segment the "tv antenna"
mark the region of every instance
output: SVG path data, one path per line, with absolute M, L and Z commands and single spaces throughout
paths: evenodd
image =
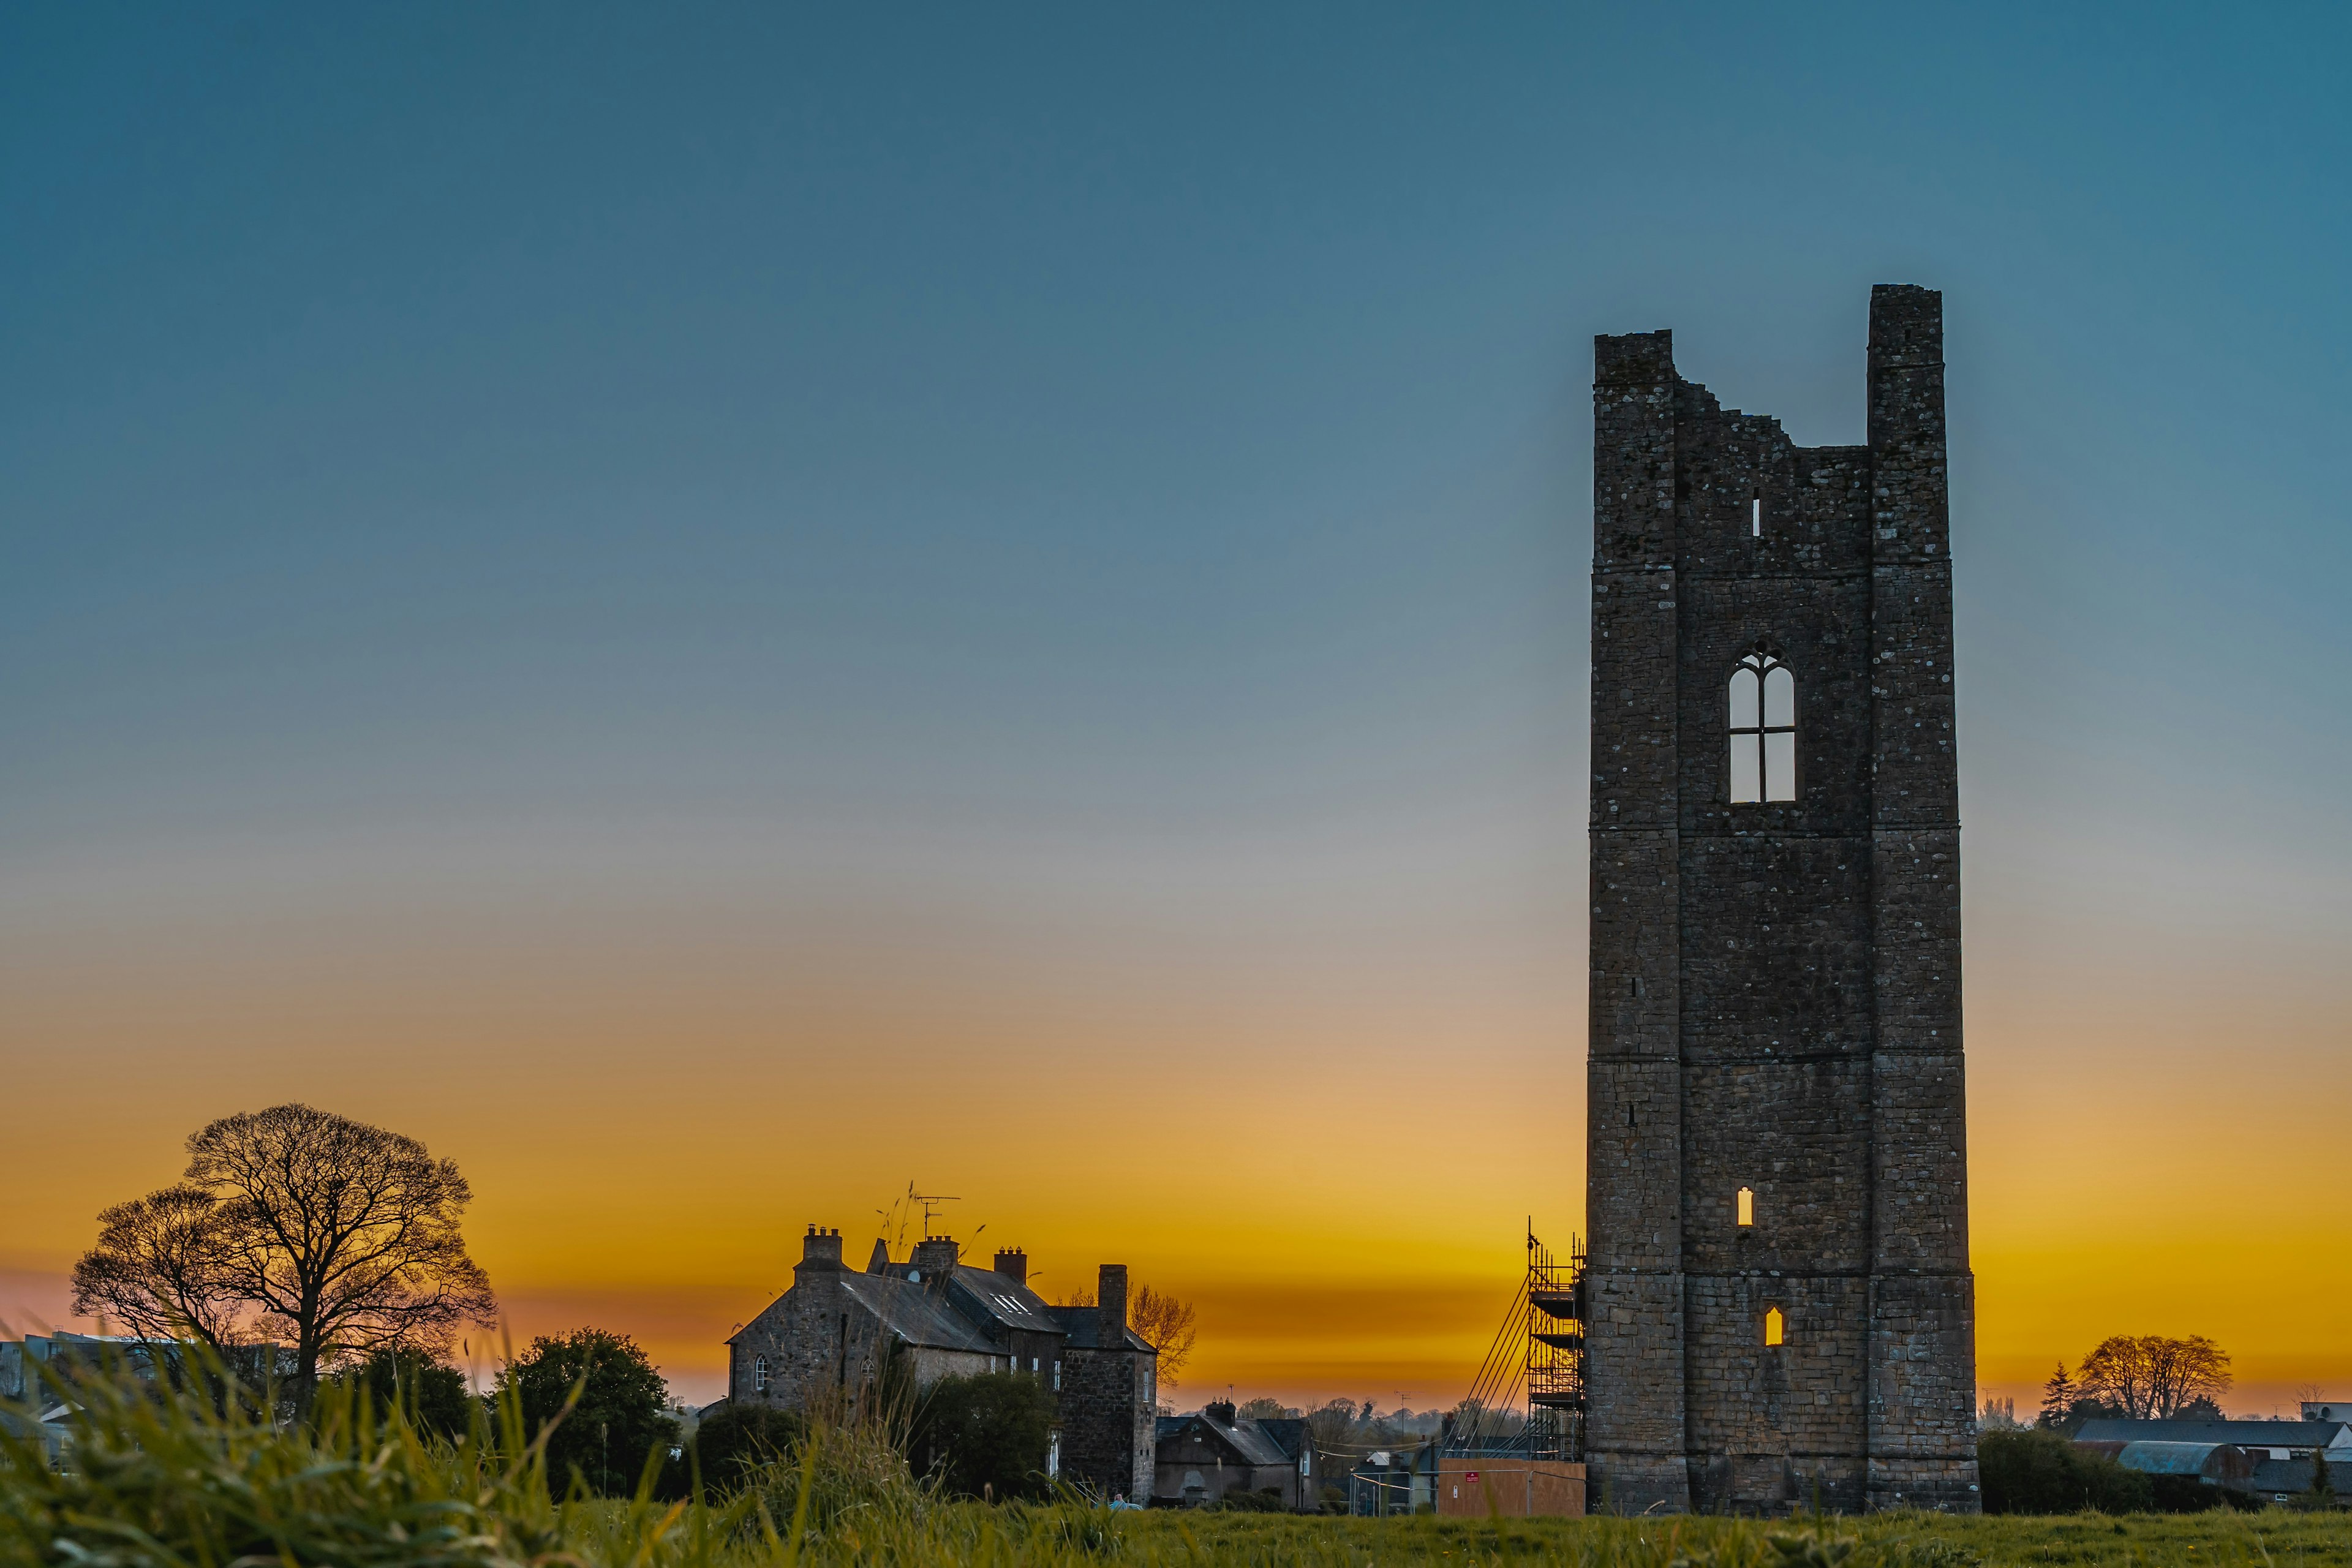
M 909 1196 L 922 1207 L 923 1236 L 925 1239 L 931 1239 L 933 1235 L 933 1223 L 936 1216 L 936 1205 L 961 1200 L 958 1196 L 939 1194 L 924 1194 L 913 1192 L 911 1183 Z

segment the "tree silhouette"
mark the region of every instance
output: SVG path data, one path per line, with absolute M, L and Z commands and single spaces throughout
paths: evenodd
M 2057 1364 L 2053 1376 L 2045 1383 L 2043 1397 L 2036 1425 L 2047 1428 L 2057 1428 L 2065 1423 L 2072 1406 L 2078 1396 L 2078 1388 L 2063 1361 Z
M 2229 1356 L 2216 1342 L 2201 1335 L 2186 1338 L 2117 1335 L 2106 1339 L 2084 1358 L 2080 1367 L 2080 1395 L 2110 1403 L 2133 1418 L 2169 1418 L 2198 1400 L 2214 1401 L 2232 1385 Z
M 452 1161 L 433 1159 L 417 1141 L 297 1102 L 217 1120 L 189 1137 L 190 1161 L 181 1184 L 104 1211 L 98 1244 L 75 1266 L 75 1310 L 107 1316 L 151 1338 L 195 1336 L 221 1349 L 249 1337 L 289 1335 L 295 1397 L 305 1406 L 322 1366 L 383 1351 L 444 1352 L 462 1323 L 489 1321 L 496 1306 L 486 1275 L 467 1254 L 458 1226 L 471 1191 Z

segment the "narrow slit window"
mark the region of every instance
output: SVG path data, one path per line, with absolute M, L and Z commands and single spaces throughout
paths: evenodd
M 1734 804 L 1785 802 L 1796 800 L 1796 703 L 1793 673 L 1774 656 L 1759 651 L 1746 656 L 1731 676 L 1728 692 L 1729 770 L 1728 798 Z
M 1761 505 L 1760 497 L 1751 499 L 1751 537 L 1760 539 L 1761 535 Z
M 1755 1222 L 1754 1194 L 1751 1188 L 1744 1186 L 1738 1190 L 1736 1201 L 1737 1225 L 1742 1227 L 1751 1227 Z
M 1768 1348 L 1780 1347 L 1785 1342 L 1785 1319 L 1780 1310 L 1775 1306 L 1768 1310 L 1764 1319 L 1764 1343 Z

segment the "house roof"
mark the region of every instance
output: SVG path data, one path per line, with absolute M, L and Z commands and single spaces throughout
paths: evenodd
M 2313 1466 L 2309 1458 L 2281 1459 L 2264 1458 L 2257 1461 L 2248 1489 L 2262 1493 L 2298 1493 L 2309 1490 L 2313 1476 Z M 2342 1494 L 2352 1493 L 2352 1459 L 2329 1458 L 2328 1467 L 2332 1489 Z
M 1281 1448 L 1287 1458 L 1296 1458 L 1307 1449 L 1311 1441 L 1311 1430 L 1308 1423 L 1303 1417 L 1259 1418 L 1257 1425 L 1269 1439 Z
M 1007 1330 L 1055 1334 L 1065 1333 L 1064 1326 L 1053 1317 L 1046 1301 L 1021 1283 L 991 1270 L 960 1265 L 952 1271 L 952 1284 L 972 1305 Z
M 1091 1349 L 1106 1348 L 1098 1344 L 1100 1318 L 1097 1309 L 1090 1306 L 1056 1306 L 1045 1308 L 1067 1336 L 1067 1342 L 1074 1348 Z M 1126 1331 L 1126 1349 L 1156 1354 L 1156 1349 L 1130 1328 Z
M 845 1290 L 906 1342 L 921 1347 L 990 1353 L 996 1349 L 978 1327 L 926 1286 L 894 1276 L 845 1273 L 840 1280 Z
M 1189 1429 L 1204 1432 L 1234 1454 L 1240 1463 L 1255 1467 L 1286 1465 L 1296 1458 L 1297 1449 L 1286 1450 L 1280 1442 L 1263 1429 L 1273 1423 L 1253 1420 L 1223 1422 L 1203 1413 L 1172 1417 L 1162 1417 L 1155 1419 L 1155 1444 L 1183 1436 Z M 1284 1426 L 1306 1426 L 1303 1421 L 1279 1423 Z
M 2352 1423 L 2331 1421 L 2192 1420 L 2098 1419 L 2088 1422 L 2075 1435 L 2076 1441 L 2127 1443 L 2152 1441 L 2234 1445 L 2252 1448 L 2281 1447 L 2331 1447 L 2352 1443 Z
M 1023 1283 L 991 1270 L 958 1264 L 949 1271 L 949 1280 L 958 1307 L 965 1316 L 1003 1330 L 1054 1334 L 1066 1333 L 1063 1325 L 1053 1318 L 1047 1303 Z M 937 1276 L 926 1279 L 924 1270 L 909 1260 L 871 1265 L 860 1278 L 880 1279 L 928 1287 Z
M 932 1348 L 1002 1354 L 1006 1336 L 1013 1331 L 1059 1336 L 1078 1348 L 1097 1349 L 1100 1316 L 1094 1307 L 1053 1307 L 1022 1283 L 992 1270 L 957 1265 L 948 1274 L 944 1290 L 935 1270 L 928 1277 L 911 1262 L 896 1262 L 865 1271 L 841 1271 L 841 1287 L 908 1343 Z M 1153 1347 L 1129 1329 L 1128 1349 L 1153 1354 Z

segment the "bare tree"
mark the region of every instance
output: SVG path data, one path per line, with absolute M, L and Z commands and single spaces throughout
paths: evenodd
M 2079 1394 L 2114 1405 L 2134 1418 L 2168 1418 L 2183 1406 L 2200 1399 L 2216 1400 L 2232 1385 L 2229 1356 L 2214 1341 L 2200 1335 L 2183 1339 L 2154 1336 L 2112 1336 L 2095 1348 L 2079 1364 Z
M 1129 1300 L 1129 1326 L 1158 1352 L 1158 1381 L 1162 1389 L 1174 1387 L 1196 1344 L 1196 1311 L 1192 1304 L 1140 1283 Z M 1060 1300 L 1059 1305 L 1090 1307 L 1098 1304 L 1095 1289 L 1080 1286 Z
M 452 1161 L 434 1159 L 413 1139 L 297 1103 L 217 1120 L 189 1138 L 190 1163 L 182 1184 L 107 1211 L 99 1245 L 76 1266 L 76 1310 L 107 1312 L 146 1331 L 194 1331 L 221 1344 L 239 1333 L 271 1331 L 290 1335 L 297 1398 L 306 1399 L 322 1364 L 392 1348 L 442 1352 L 463 1323 L 489 1321 L 497 1308 L 486 1275 L 467 1253 L 458 1225 L 471 1191 Z
M 1142 1283 L 1130 1301 L 1129 1317 L 1133 1330 L 1158 1352 L 1158 1377 L 1161 1388 L 1175 1388 L 1194 1348 L 1197 1335 L 1195 1309 L 1189 1303 Z
M 95 1247 L 77 1263 L 73 1276 L 76 1312 L 106 1318 L 144 1339 L 171 1339 L 192 1333 L 216 1352 L 224 1352 L 239 1338 L 240 1303 L 225 1278 L 217 1199 L 204 1188 L 183 1184 L 108 1208 L 99 1216 L 102 1231 Z

